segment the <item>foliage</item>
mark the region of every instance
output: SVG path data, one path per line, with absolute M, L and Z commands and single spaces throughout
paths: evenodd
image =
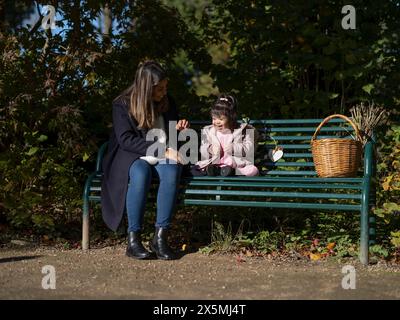
M 400 128 L 398 123 L 400 102 L 400 73 L 399 54 L 400 8 L 395 1 L 356 1 L 351 4 L 357 9 L 357 30 L 342 30 L 341 25 L 341 8 L 346 3 L 338 1 L 213 0 L 65 1 L 22 1 L 0 1 L 0 13 L 6 8 L 7 14 L 0 24 L 0 193 L 0 226 L 6 222 L 18 230 L 32 230 L 37 233 L 56 235 L 78 229 L 81 212 L 81 193 L 86 175 L 93 169 L 97 147 L 108 138 L 111 124 L 111 101 L 132 82 L 137 64 L 147 57 L 158 60 L 168 68 L 170 91 L 178 103 L 181 115 L 190 118 L 208 118 L 209 103 L 213 95 L 221 91 L 233 92 L 238 97 L 240 115 L 252 118 L 321 118 L 333 113 L 348 113 L 348 109 L 355 104 L 371 100 L 392 110 L 391 125 L 377 134 L 377 195 L 375 213 L 377 217 L 377 245 L 371 251 L 381 256 L 398 252 L 400 245 L 400 177 Z M 322 213 L 311 214 L 309 218 L 278 217 L 279 223 L 263 215 L 253 216 L 254 229 L 243 231 L 243 226 L 224 229 L 223 225 L 213 224 L 212 245 L 206 250 L 234 251 L 244 247 L 268 253 L 278 250 L 297 250 L 316 255 L 350 256 L 354 253 L 359 230 L 358 216 Z M 43 31 L 40 17 L 32 26 L 22 26 L 22 20 L 38 9 L 37 5 L 53 4 L 59 14 L 56 30 Z M 113 22 L 108 31 L 99 21 L 105 5 L 109 8 Z M 239 213 L 240 220 L 251 211 Z M 232 235 L 232 228 L 237 228 L 238 232 Z M 327 247 L 335 242 L 333 250 Z M 318 246 L 312 243 L 319 238 Z
M 191 105 L 199 104 L 198 98 L 185 83 L 185 73 L 174 61 L 183 51 L 195 69 L 206 70 L 211 60 L 202 42 L 188 28 L 175 9 L 162 5 L 159 1 L 145 0 L 142 1 L 113 3 L 110 8 L 117 23 L 113 32 L 105 36 L 94 23 L 102 9 L 102 2 L 85 1 L 73 2 L 52 2 L 62 19 L 56 22 L 58 29 L 45 31 L 41 27 L 41 18 L 32 26 L 0 29 L 0 157 L 0 175 L 3 182 L 0 186 L 0 221 L 7 222 L 18 230 L 33 230 L 38 233 L 56 233 L 60 230 L 68 232 L 67 224 L 79 222 L 81 211 L 81 195 L 85 177 L 92 168 L 97 146 L 108 137 L 111 120 L 111 101 L 132 82 L 135 69 L 140 60 L 147 58 L 156 59 L 167 66 L 170 77 L 170 90 L 185 113 Z
M 305 235 L 304 230 L 299 230 L 295 232 L 291 231 L 262 230 L 257 232 L 251 231 L 254 229 L 243 230 L 243 221 L 241 222 L 236 234 L 233 233 L 231 222 L 225 229 L 222 223 L 214 221 L 212 233 L 212 240 L 210 244 L 198 250 L 204 254 L 219 253 L 236 253 L 240 254 L 244 253 L 248 256 L 275 255 L 278 251 L 282 254 L 291 254 L 295 253 L 297 257 L 302 256 L 313 261 L 319 260 L 328 257 L 334 257 L 338 259 L 349 257 L 357 257 L 359 248 L 357 240 L 346 234 L 339 234 L 329 237 L 325 235 L 319 237 L 315 233 L 311 233 L 307 230 L 308 235 Z M 390 252 L 381 245 L 375 245 L 371 247 L 371 254 L 380 257 L 387 258 Z M 294 223 L 291 220 L 289 224 Z
M 396 58 L 399 54 L 398 35 L 400 22 L 397 18 L 400 8 L 394 1 L 356 1 L 351 4 L 357 9 L 357 25 L 355 30 L 344 30 L 341 26 L 341 4 L 334 0 L 298 2 L 294 1 L 230 0 L 226 1 L 213 0 L 204 12 L 202 24 L 208 42 L 216 44 L 225 44 L 229 57 L 226 63 L 215 65 L 212 72 L 220 91 L 234 91 L 247 115 L 254 118 L 323 117 L 333 113 L 346 113 L 348 107 L 354 102 L 367 99 L 373 95 L 375 102 L 394 107 L 398 98 L 399 68 Z
M 266 230 L 264 230 L 260 232 L 253 238 L 252 245 L 260 251 L 264 253 L 269 253 L 277 250 L 283 247 L 284 242 L 285 238 L 285 234 L 282 232 L 278 232 L 274 231 L 270 232 Z
M 377 204 L 374 213 L 377 217 L 377 229 L 379 231 L 380 242 L 389 245 L 389 235 L 391 244 L 394 250 L 400 248 L 400 161 L 400 127 L 397 123 L 390 126 L 379 135 L 379 140 L 377 154 L 378 158 L 377 175 Z

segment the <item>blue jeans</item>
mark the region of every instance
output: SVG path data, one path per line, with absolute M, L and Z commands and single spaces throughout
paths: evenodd
M 128 219 L 128 232 L 135 232 L 141 230 L 143 223 L 146 201 L 153 175 L 159 179 L 159 185 L 157 199 L 157 215 L 155 227 L 169 228 L 176 201 L 182 168 L 181 164 L 160 162 L 156 165 L 151 165 L 143 159 L 138 159 L 134 161 L 129 170 L 129 182 L 126 199 L 126 207 Z

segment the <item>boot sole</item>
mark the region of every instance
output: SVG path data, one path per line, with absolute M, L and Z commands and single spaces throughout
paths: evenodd
M 152 257 L 151 253 L 149 256 L 143 257 L 139 257 L 131 254 L 130 255 L 127 251 L 125 255 L 128 257 L 133 258 L 139 260 L 147 260 L 152 258 Z
M 154 254 L 157 258 L 157 259 L 164 260 L 174 260 L 178 259 L 176 257 L 172 258 L 168 258 L 164 257 L 158 255 L 156 250 L 154 248 L 152 244 L 149 245 L 150 252 Z

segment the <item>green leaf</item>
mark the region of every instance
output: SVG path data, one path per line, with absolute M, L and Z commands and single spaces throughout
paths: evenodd
M 40 135 L 38 139 L 37 139 L 39 142 L 43 142 L 47 140 L 49 138 L 45 135 Z
M 331 42 L 327 47 L 323 48 L 323 53 L 326 55 L 330 55 L 334 54 L 336 50 L 335 46 L 333 42 Z
M 373 61 L 372 59 L 369 63 L 364 66 L 364 68 L 368 69 L 369 68 L 372 66 L 373 62 Z
M 25 153 L 26 155 L 31 156 L 35 154 L 39 149 L 38 147 L 31 147 L 29 151 Z
M 86 162 L 88 160 L 89 156 L 86 152 L 85 152 L 82 158 L 83 162 Z
M 385 216 L 385 211 L 382 209 L 375 209 L 374 212 L 375 215 L 382 218 Z
M 332 93 L 329 95 L 329 99 L 334 99 L 338 97 L 340 95 L 337 93 Z
M 373 84 L 366 84 L 368 85 L 364 85 L 362 88 L 363 90 L 369 94 L 370 94 L 371 90 L 375 87 L 374 86 Z
M 334 69 L 336 67 L 337 63 L 335 60 L 328 57 L 323 57 L 320 62 L 322 68 L 329 70 Z
M 345 61 L 349 64 L 355 64 L 357 61 L 354 55 L 350 53 L 348 54 L 346 54 L 345 57 Z
M 400 248 L 400 231 L 394 232 L 392 230 L 391 235 L 391 242 L 394 246 L 398 248 L 399 246 Z
M 343 71 L 336 71 L 335 74 L 335 79 L 338 80 L 342 80 L 344 79 L 344 75 Z
M 384 203 L 383 207 L 390 212 L 398 210 L 400 210 L 400 205 L 396 204 L 398 203 L 391 202 L 387 202 L 389 203 Z

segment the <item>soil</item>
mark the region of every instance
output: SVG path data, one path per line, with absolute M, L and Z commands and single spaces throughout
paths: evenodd
M 151 260 L 139 261 L 125 256 L 125 244 L 120 244 L 94 249 L 84 252 L 79 249 L 65 250 L 53 247 L 39 246 L 24 246 L 20 244 L 10 244 L 0 249 L 0 299 L 198 299 L 202 300 L 215 299 L 337 299 L 400 299 L 400 265 L 381 262 L 364 268 L 356 259 L 311 261 L 305 258 L 293 257 L 239 257 L 233 254 L 225 255 L 208 255 L 198 252 L 183 254 L 180 259 L 172 261 Z M 356 289 L 342 289 L 342 267 L 349 264 L 354 266 L 356 271 Z M 41 269 L 46 265 L 54 266 L 56 274 L 56 289 L 42 289 L 42 280 L 45 276 Z

